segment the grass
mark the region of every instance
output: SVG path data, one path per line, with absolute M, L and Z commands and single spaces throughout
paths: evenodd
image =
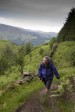
M 6 93 L 2 94 L 1 93 L 1 89 L 6 88 L 9 83 L 10 86 L 11 82 L 13 82 L 20 78 L 20 74 L 18 68 L 19 67 L 12 67 L 14 68 L 10 68 L 12 69 L 8 71 L 7 70 L 6 75 L 0 76 L 0 112 L 14 112 L 18 106 L 19 106 L 28 99 L 28 98 L 31 94 L 32 93 L 37 91 L 44 86 L 43 85 L 38 79 L 37 79 L 33 81 L 29 84 L 25 84 L 21 86 L 19 86 L 14 89 L 9 89 Z M 65 82 L 70 76 L 74 76 L 75 72 L 75 67 L 73 67 L 71 57 L 72 53 L 75 48 L 75 42 L 73 41 L 71 42 L 63 42 L 59 44 L 55 54 L 53 58 L 54 63 L 61 77 L 60 80 L 56 80 L 58 79 L 54 78 L 55 83 L 56 82 L 60 82 L 58 83 Z M 39 53 L 40 48 L 43 48 L 44 50 L 44 55 L 50 53 L 50 49 L 49 45 L 42 45 L 37 47 L 31 52 L 32 56 L 31 62 L 30 59 L 29 55 L 25 56 L 24 62 L 25 61 L 24 71 L 32 72 L 36 74 L 37 74 L 38 69 L 39 65 L 40 64 L 42 60 L 42 56 Z M 71 104 L 68 102 L 69 106 L 67 105 L 67 109 L 65 109 L 65 105 L 63 104 L 67 104 L 64 101 L 60 101 L 62 102 L 59 102 L 60 107 L 62 111 L 60 112 L 68 112 L 68 107 L 72 108 L 73 105 L 69 105 Z M 2 47 L 1 48 L 2 50 Z M 65 110 L 67 111 L 64 111 Z
M 61 112 L 74 112 L 74 104 L 70 101 L 65 101 L 64 99 L 60 99 L 58 102 L 59 110 L 60 108 Z
M 2 55 L 3 51 L 6 47 L 7 46 L 8 46 L 12 49 L 14 49 L 12 50 L 16 52 L 18 50 L 19 46 L 15 45 L 17 44 L 12 43 L 9 41 L 4 40 L 0 40 L 0 57 Z
M 15 111 L 18 107 L 19 106 L 24 102 L 26 101 L 29 96 L 30 96 L 32 92 L 38 91 L 39 89 L 43 87 L 43 84 L 41 83 L 42 82 L 37 79 L 36 79 L 29 84 L 25 84 L 16 88 L 15 90 L 8 90 L 4 95 L 3 93 L 1 97 L 0 95 L 0 112 L 11 112 Z
M 3 89 L 4 88 L 9 84 L 15 81 L 21 77 L 17 67 L 12 67 L 12 71 L 11 69 L 6 72 L 5 75 L 1 75 L 0 78 L 0 89 Z
M 31 84 L 25 84 L 21 86 L 17 87 L 15 88 L 17 89 L 8 89 L 8 91 L 2 94 L 1 92 L 2 88 L 4 91 L 5 87 L 6 89 L 9 83 L 9 85 L 13 82 L 15 82 L 19 77 L 20 79 L 20 74 L 17 67 L 12 67 L 14 68 L 10 68 L 12 69 L 8 71 L 7 70 L 6 75 L 1 75 L 0 78 L 0 111 L 3 112 L 12 112 L 16 110 L 17 107 L 18 109 L 18 105 L 19 106 L 24 102 L 27 100 L 31 93 L 32 93 L 39 90 L 39 89 L 43 87 L 43 84 L 37 79 L 31 82 Z M 38 52 L 39 52 L 40 46 L 39 48 L 37 47 L 32 53 L 32 65 L 31 62 L 29 60 L 29 55 L 25 57 L 25 71 L 29 71 L 27 72 L 31 71 L 34 72 L 32 71 L 36 72 L 35 71 L 37 72 L 37 67 L 40 62 L 41 58 L 42 59 Z M 37 58 L 37 62 L 36 60 Z M 39 63 L 38 61 L 39 59 Z M 3 46 L 2 47 L 3 49 Z M 46 49 L 46 46 L 45 47 Z
M 47 53 L 48 54 L 50 50 L 49 45 L 43 45 L 39 47 L 38 47 L 31 52 L 32 56 L 32 60 L 30 62 L 30 58 L 28 54 L 25 58 L 25 65 L 24 70 L 27 71 L 33 72 L 37 73 L 37 68 L 38 70 L 39 65 L 42 61 L 42 57 L 39 53 L 40 48 L 44 49 L 44 54 Z
M 55 64 L 58 68 L 59 69 L 67 68 L 72 67 L 73 67 L 72 64 L 72 57 L 71 59 L 73 51 L 75 54 L 75 42 L 73 41 L 69 41 L 71 42 L 65 41 L 67 42 L 63 42 L 59 44 L 55 54 L 53 58 Z M 73 56 L 73 58 L 74 58 L 74 57 Z

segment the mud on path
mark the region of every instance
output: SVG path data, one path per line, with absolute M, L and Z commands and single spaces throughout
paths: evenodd
M 51 88 L 51 92 L 47 94 L 45 92 L 45 88 L 43 88 L 39 91 L 36 93 L 32 94 L 30 98 L 20 107 L 15 111 L 18 112 L 46 112 L 46 109 L 45 111 L 44 106 L 46 106 L 46 105 L 50 107 L 52 111 L 53 112 L 60 112 L 58 108 L 59 107 L 55 107 L 57 100 L 59 96 L 56 94 L 56 89 L 57 91 L 58 85 L 56 84 L 52 84 Z

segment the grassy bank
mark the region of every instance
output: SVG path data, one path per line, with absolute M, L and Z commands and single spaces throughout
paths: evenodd
M 27 83 L 21 86 L 18 86 L 13 89 L 7 89 L 9 90 L 3 93 L 2 94 L 2 90 L 6 89 L 8 85 L 9 83 L 9 85 L 14 82 L 18 79 L 22 78 L 20 76 L 20 75 L 18 67 L 13 67 L 4 74 L 6 75 L 1 75 L 0 78 L 0 112 L 14 112 L 16 108 L 22 104 L 22 103 L 26 101 L 31 94 L 32 93 L 38 91 L 41 87 L 42 89 L 43 85 L 40 80 L 37 79 L 37 78 L 33 80 L 30 84 L 27 84 Z M 57 49 L 53 58 L 54 63 L 56 67 L 57 68 L 61 78 L 59 79 L 61 80 L 56 80 L 58 79 L 54 78 L 54 81 L 60 83 L 58 84 L 65 83 L 69 77 L 74 76 L 75 74 L 75 68 L 74 64 L 75 62 L 74 58 L 75 42 L 73 41 L 69 42 L 63 42 L 59 44 Z M 42 60 L 42 57 L 44 57 L 39 54 L 40 47 L 41 48 L 44 50 L 43 56 L 44 55 L 48 55 L 50 53 L 50 49 L 49 45 L 41 45 L 43 46 L 39 46 L 34 49 L 31 53 L 31 58 L 30 60 L 30 55 L 26 55 L 25 58 L 25 62 L 24 71 L 32 72 L 36 74 L 37 74 L 37 72 L 39 65 Z M 66 107 L 65 106 L 63 102 L 65 101 L 61 101 L 59 102 L 60 108 L 63 110 L 60 112 L 67 112 L 65 111 L 64 111 Z M 67 108 L 66 111 L 69 107 L 67 104 Z M 72 103 L 71 107 L 74 106 Z M 70 105 L 69 102 L 68 104 Z
M 43 83 L 42 85 L 41 81 L 37 80 L 39 79 L 35 79 L 29 84 L 25 84 L 21 86 L 18 86 L 14 89 L 10 89 L 5 93 L 1 95 L 0 96 L 0 112 L 14 112 L 18 107 L 19 106 L 28 99 L 28 98 L 31 94 L 32 93 L 37 91 L 43 87 Z

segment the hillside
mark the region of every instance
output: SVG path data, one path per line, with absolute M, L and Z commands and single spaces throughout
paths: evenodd
M 12 43 L 9 41 L 4 40 L 0 40 L 0 57 L 3 51 L 6 47 L 10 47 L 15 53 L 17 51 L 19 46 L 15 45 L 17 44 Z
M 75 42 L 73 41 L 69 41 L 71 42 L 63 42 L 58 45 L 57 51 L 56 51 L 54 56 L 53 59 L 53 60 L 55 64 L 58 68 L 58 69 L 62 69 L 65 68 L 63 69 L 68 68 L 74 66 L 75 66 L 75 62 L 74 58 L 75 54 Z M 42 60 L 42 58 L 40 54 L 39 53 L 40 48 L 44 49 L 43 57 L 45 55 L 49 55 L 50 51 L 51 51 L 49 45 L 43 45 L 39 47 L 37 47 L 36 50 L 35 48 L 33 52 L 32 50 L 32 59 L 30 63 L 30 57 L 28 54 L 25 59 L 26 59 L 26 63 L 25 70 L 29 71 L 33 70 L 37 71 L 39 64 Z
M 71 42 L 65 41 L 67 42 L 63 42 L 59 44 L 56 52 L 53 58 L 53 59 L 55 63 L 58 67 L 58 68 L 62 69 L 68 67 L 66 68 L 71 67 L 75 66 L 75 58 L 74 60 L 75 54 L 75 42 L 73 41 L 69 41 Z
M 13 43 L 12 43 L 9 41 L 4 40 L 0 40 L 0 49 L 1 49 L 7 46 L 17 47 L 17 45 Z M 14 48 L 13 47 L 13 49 L 14 49 Z
M 27 101 L 27 102 L 23 104 L 23 105 L 18 108 L 16 112 L 27 112 L 25 111 L 31 112 L 29 111 L 34 112 L 32 111 L 41 112 L 70 112 L 74 111 L 73 112 L 75 111 L 74 105 L 75 106 L 74 102 L 75 100 L 75 89 L 74 91 L 75 85 L 74 86 L 75 82 L 75 42 L 73 41 L 68 42 L 67 40 L 67 42 L 63 42 L 59 44 L 57 49 L 53 57 L 53 61 L 58 70 L 59 73 L 61 78 L 59 79 L 61 80 L 57 80 L 55 76 L 50 93 L 48 95 L 42 96 L 44 89 L 43 89 L 37 93 L 35 93 L 32 95 L 31 96 Z M 44 55 L 49 55 L 50 51 L 51 51 L 49 47 L 49 45 L 42 45 L 44 46 L 40 46 L 32 51 L 32 59 L 30 62 L 30 57 L 29 55 L 25 57 L 25 64 L 26 62 L 25 66 L 24 71 L 29 71 L 34 73 L 34 71 L 37 75 L 37 72 L 40 62 L 41 64 L 42 58 L 39 54 L 39 52 L 40 48 L 44 49 Z M 41 95 L 40 97 L 40 93 L 41 91 Z M 58 91 L 57 89 L 58 87 Z M 37 103 L 36 101 L 37 99 Z M 37 108 L 36 106 L 37 104 Z
M 68 15 L 68 19 L 67 17 L 66 21 L 64 25 L 58 34 L 57 38 L 60 43 L 60 41 L 64 41 L 69 40 L 67 41 L 74 40 L 75 42 L 75 8 L 71 9 L 71 10 Z
M 74 102 L 72 102 L 69 98 L 69 96 L 67 100 L 66 101 L 67 96 L 63 97 L 62 95 L 59 100 L 58 98 L 54 98 L 57 100 L 56 101 L 51 98 L 50 100 L 50 93 L 46 98 L 44 97 L 40 97 L 38 96 L 41 101 L 41 105 L 40 103 L 37 99 L 37 104 L 36 102 L 34 94 L 33 94 L 33 98 L 31 93 L 35 93 L 40 90 L 40 89 L 44 87 L 42 83 L 37 77 L 33 79 L 34 80 L 30 83 L 26 83 L 22 85 L 15 85 L 15 87 L 13 83 L 17 80 L 22 78 L 21 77 L 19 70 L 19 68 L 17 65 L 15 68 L 15 66 L 6 72 L 6 75 L 0 76 L 0 111 L 3 112 L 12 112 L 14 111 L 20 106 L 24 103 L 25 104 L 30 104 L 28 103 L 27 102 L 31 95 L 31 97 L 33 100 L 33 102 L 29 103 L 33 106 L 32 107 L 34 106 L 31 104 L 35 104 L 35 107 L 33 108 L 36 108 L 36 105 L 40 104 L 42 109 L 43 109 L 43 112 L 48 112 L 53 111 L 49 109 L 57 109 L 56 112 L 68 112 L 68 111 L 71 112 L 75 110 L 74 107 Z M 71 85 L 69 81 L 70 78 L 75 76 L 75 42 L 73 41 L 68 42 L 67 40 L 67 42 L 63 42 L 59 44 L 58 43 L 58 47 L 54 55 L 53 59 L 55 66 L 56 66 L 61 77 L 60 80 L 56 80 L 58 79 L 54 78 L 53 84 L 55 83 L 57 84 L 58 82 L 58 92 L 60 95 L 65 94 L 64 92 L 63 94 L 64 88 L 68 88 L 72 86 Z M 39 54 L 39 50 L 42 48 L 44 50 L 43 55 L 49 55 L 50 51 L 51 51 L 50 48 L 49 44 L 45 44 L 47 45 L 42 45 L 35 47 L 31 53 L 32 56 L 30 60 L 30 54 L 25 56 L 24 63 L 25 61 L 24 71 L 26 71 L 31 72 L 36 74 L 34 75 L 37 75 L 38 67 L 42 60 L 42 56 Z M 70 93 L 69 92 L 69 90 L 66 90 L 66 93 Z M 54 101 L 54 103 L 49 103 L 50 101 Z M 59 107 L 59 111 L 58 111 L 57 106 L 58 107 Z M 32 112 L 32 108 L 31 107 L 31 112 Z M 4 90 L 8 89 L 7 90 L 7 91 Z M 64 97 L 65 99 L 65 100 L 63 99 Z M 4 91 L 3 93 L 1 92 Z M 24 109 L 23 107 L 22 109 Z M 39 111 L 41 112 L 41 110 Z M 38 112 L 37 110 L 36 112 Z
M 57 33 L 53 32 L 46 33 L 44 32 L 36 31 L 28 30 L 20 28 L 10 26 L 2 24 L 0 24 L 0 39 L 4 40 L 8 40 L 12 42 L 17 44 L 21 44 L 29 42 L 32 42 L 33 45 L 37 45 L 42 44 L 49 41 L 51 37 L 56 37 L 57 35 Z

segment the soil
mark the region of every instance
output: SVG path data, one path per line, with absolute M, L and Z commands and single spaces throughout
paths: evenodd
M 36 93 L 32 94 L 30 98 L 29 96 L 29 99 L 22 105 L 15 111 L 17 112 L 61 112 L 60 108 L 59 108 L 57 103 L 60 98 L 60 96 L 58 95 L 56 90 L 58 89 L 58 84 L 54 83 L 56 84 L 53 83 L 51 87 L 51 91 L 49 93 L 45 93 L 45 87 L 40 90 Z M 71 96 L 74 97 L 70 99 L 72 99 L 75 98 L 75 94 Z
M 43 88 L 39 91 L 36 93 L 32 94 L 30 98 L 22 105 L 15 111 L 18 112 L 43 112 L 44 111 L 42 107 L 42 103 L 46 103 L 45 102 L 50 106 L 52 110 L 56 110 L 51 112 L 59 112 L 59 109 L 54 107 L 55 104 L 58 97 L 59 96 L 55 94 L 57 93 L 54 91 L 56 91 L 58 87 L 56 83 L 54 86 L 54 83 L 51 87 L 51 89 L 52 91 L 47 94 L 46 92 L 45 94 L 45 88 Z M 44 96 L 45 100 L 45 101 L 42 102 L 41 100 Z

